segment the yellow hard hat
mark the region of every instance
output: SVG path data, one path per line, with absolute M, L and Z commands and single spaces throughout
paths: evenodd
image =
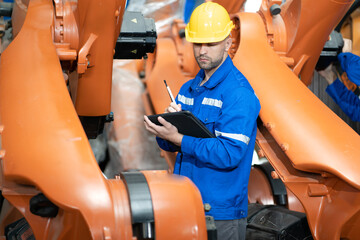
M 207 2 L 198 6 L 193 12 L 190 18 L 190 20 L 185 29 L 186 40 L 190 42 L 197 43 L 205 43 L 218 42 L 224 40 L 230 33 L 234 25 L 230 18 L 228 13 L 225 8 L 220 5 L 216 3 L 211 2 Z

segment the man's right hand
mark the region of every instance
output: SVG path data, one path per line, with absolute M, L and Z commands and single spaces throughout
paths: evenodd
M 176 104 L 173 102 L 171 102 L 169 106 L 165 109 L 165 113 L 176 112 L 180 112 L 181 110 L 181 104 Z

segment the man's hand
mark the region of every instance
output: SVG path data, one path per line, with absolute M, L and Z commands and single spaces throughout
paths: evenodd
M 147 116 L 144 116 L 144 123 L 147 130 L 153 134 L 163 139 L 171 142 L 178 146 L 181 146 L 181 142 L 183 137 L 183 135 L 179 133 L 177 128 L 173 125 L 165 120 L 164 118 L 160 117 L 158 117 L 158 121 L 164 126 L 159 126 L 151 122 Z M 178 105 L 173 104 L 176 106 Z
M 351 39 L 343 38 L 344 42 L 344 46 L 343 47 L 342 52 L 352 52 L 352 41 Z
M 180 112 L 181 110 L 181 104 L 177 104 L 177 106 L 175 103 L 171 102 L 169 106 L 165 109 L 165 113 L 174 112 Z
M 329 85 L 333 83 L 336 79 L 337 78 L 337 74 L 335 72 L 336 70 L 334 68 L 332 64 L 331 64 L 325 69 L 317 72 L 323 77 L 324 77 L 329 84 Z

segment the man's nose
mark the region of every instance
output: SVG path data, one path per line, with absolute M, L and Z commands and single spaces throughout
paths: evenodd
M 207 48 L 206 44 L 201 44 L 200 48 L 200 52 L 199 52 L 201 55 L 207 53 Z

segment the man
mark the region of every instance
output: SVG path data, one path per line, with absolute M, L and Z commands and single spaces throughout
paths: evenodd
M 353 121 L 360 121 L 360 99 L 359 95 L 360 75 L 360 57 L 349 52 L 343 52 L 338 55 L 338 59 L 342 70 L 346 72 L 347 79 L 354 84 L 354 91 L 349 90 L 340 79 L 343 79 L 337 76 L 337 72 L 334 68 L 333 64 L 330 64 L 325 70 L 319 71 L 319 74 L 325 78 L 329 85 L 326 89 L 326 91 L 330 96 L 351 119 Z
M 260 108 L 260 104 L 252 88 L 246 79 L 234 65 L 228 54 L 232 41 L 229 35 L 234 25 L 225 9 L 217 3 L 208 2 L 201 5 L 195 9 L 185 30 L 186 39 L 193 43 L 194 55 L 201 69 L 194 79 L 190 80 L 182 86 L 176 98 L 178 104 L 173 103 L 167 108 L 166 112 L 186 110 L 190 111 L 205 124 L 208 129 L 215 134 L 217 138 L 197 138 L 180 134 L 174 126 L 159 116 L 159 122 L 164 126 L 156 126 L 144 115 L 146 129 L 157 136 L 158 146 L 167 151 L 176 151 L 176 146 L 181 148 L 175 163 L 174 174 L 179 174 L 190 178 L 200 190 L 204 203 L 210 204 L 211 210 L 206 213 L 214 217 L 219 239 L 245 239 L 247 208 L 248 203 L 247 194 L 247 189 L 257 128 L 256 121 Z

